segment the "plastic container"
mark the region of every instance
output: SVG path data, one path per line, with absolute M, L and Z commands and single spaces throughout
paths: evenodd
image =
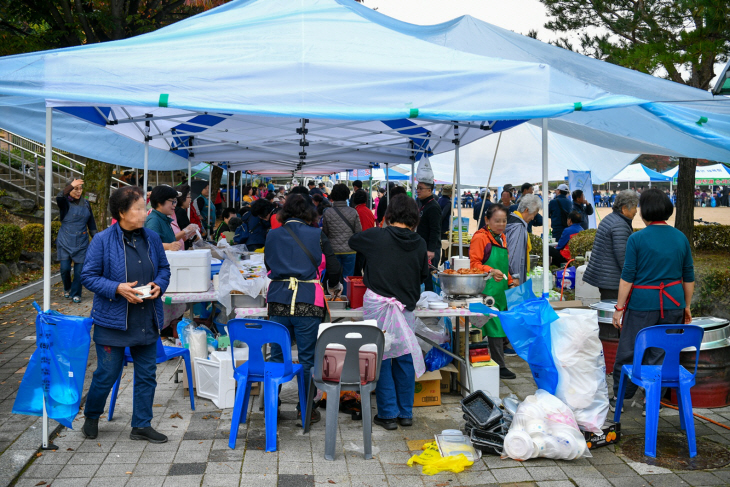
M 567 270 L 558 270 L 556 273 L 557 278 L 556 283 L 556 287 L 561 287 L 564 273 L 565 273 L 565 284 L 564 289 L 575 289 L 576 273 L 576 268 L 571 266 L 567 268 Z
M 211 261 L 211 279 L 213 279 L 213 276 L 219 274 L 222 265 L 222 261 L 218 259 L 212 258 Z
M 208 291 L 211 285 L 211 253 L 209 249 L 197 249 L 186 251 L 166 251 L 166 256 L 170 266 L 170 281 L 166 293 L 184 292 L 191 293 Z
M 466 415 L 470 417 L 473 423 L 477 425 L 480 429 L 488 429 L 499 423 L 503 416 L 502 412 L 489 398 L 482 390 L 477 390 L 461 401 L 462 410 Z
M 484 453 L 495 455 L 501 455 L 504 443 L 504 436 L 497 433 L 484 431 L 475 428 L 471 428 L 470 437 L 473 447 L 480 450 Z
M 347 297 L 349 300 L 351 309 L 362 308 L 364 296 L 366 288 L 363 282 L 363 278 L 358 276 L 350 276 L 344 278 L 347 286 Z
M 233 376 L 234 366 L 232 362 L 231 351 L 213 351 L 209 358 L 194 358 L 194 365 L 197 395 L 202 398 L 211 399 L 218 408 L 225 409 L 234 407 L 235 400 L 236 382 Z M 237 365 L 248 359 L 248 347 L 244 348 L 236 348 L 235 352 Z

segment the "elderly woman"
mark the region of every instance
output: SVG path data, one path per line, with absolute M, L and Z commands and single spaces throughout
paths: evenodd
M 599 288 L 600 295 L 602 300 L 617 299 L 621 272 L 623 268 L 627 241 L 633 231 L 632 222 L 638 210 L 639 196 L 634 190 L 624 190 L 617 195 L 613 206 L 613 212 L 603 218 L 597 229 L 590 260 L 583 278 L 584 282 Z
M 508 216 L 505 234 L 508 243 L 509 271 L 516 283 L 520 284 L 525 282 L 527 273 L 530 267 L 530 259 L 531 245 L 528 231 L 529 223 L 538 215 L 542 205 L 542 200 L 537 196 L 533 194 L 524 194 L 518 201 L 517 209 Z
M 93 237 L 97 233 L 97 229 L 91 208 L 87 200 L 81 198 L 84 181 L 80 179 L 76 179 L 66 186 L 61 194 L 57 196 L 57 204 L 60 211 L 61 226 L 57 238 L 57 256 L 61 266 L 61 275 L 64 288 L 64 297 L 72 299 L 74 303 L 80 303 L 82 291 L 81 277 L 86 254 L 89 243 L 89 236 Z M 73 282 L 71 278 L 72 262 L 74 267 Z
M 618 297 L 612 324 L 621 331 L 613 373 L 615 396 L 618 391 L 622 366 L 633 363 L 635 339 L 639 331 L 647 327 L 663 324 L 688 324 L 692 321 L 690 305 L 694 289 L 694 269 L 690 244 L 682 232 L 667 224 L 666 220 L 673 214 L 673 206 L 668 196 L 656 187 L 642 191 L 639 201 L 641 217 L 647 228 L 629 236 L 626 247 L 624 264 L 619 283 Z M 656 366 L 662 362 L 664 353 L 661 349 L 649 348 L 645 354 L 643 364 Z M 625 398 L 632 398 L 638 386 L 628 381 Z M 615 397 L 611 402 L 612 411 L 615 407 Z
M 515 285 L 509 269 L 509 260 L 507 239 L 504 233 L 507 225 L 508 209 L 501 204 L 497 203 L 490 206 L 486 213 L 486 225 L 475 233 L 470 246 L 470 268 L 490 274 L 491 278 L 487 280 L 485 287 L 482 293 L 491 296 L 495 299 L 495 307 L 502 312 L 507 309 L 505 290 Z M 483 329 L 483 334 L 488 337 L 489 348 L 492 357 L 499 366 L 501 379 L 516 379 L 516 374 L 508 369 L 504 360 L 504 354 L 506 337 L 499 318 L 495 317 L 488 320 Z
M 266 239 L 265 254 L 265 264 L 269 272 L 270 283 L 267 297 L 269 320 L 285 325 L 297 344 L 298 358 L 304 369 L 305 385 L 309 387 L 319 326 L 325 314 L 324 293 L 320 282 L 321 276 L 320 270 L 323 258 L 326 263 L 327 284 L 330 294 L 337 296 L 343 291 L 340 282 L 341 268 L 326 235 L 318 228 L 310 226 L 316 218 L 316 212 L 306 197 L 300 194 L 293 194 L 288 197 L 284 206 L 277 216 L 283 226 L 270 231 Z M 283 357 L 280 346 L 271 344 L 271 362 L 283 362 Z M 320 413 L 315 409 L 312 414 L 312 422 L 320 421 Z
M 88 393 L 84 414 L 86 418 L 81 432 L 92 440 L 98 436 L 98 421 L 103 412 L 110 390 L 120 376 L 124 361 L 125 347 L 128 347 L 134 361 L 133 408 L 130 439 L 161 443 L 167 442 L 167 437 L 151 428 L 152 411 L 156 385 L 156 361 L 159 330 L 164 320 L 161 296 L 169 285 L 170 269 L 159 234 L 145 228 L 145 195 L 139 187 L 124 187 L 112 193 L 109 203 L 110 210 L 117 223 L 98 234 L 91 242 L 82 276 L 83 284 L 95 294 L 91 315 L 94 325 L 94 340 L 96 348 L 97 364 Z M 145 284 L 151 287 L 148 295 L 134 288 Z
M 342 268 L 342 281 L 344 285 L 344 277 L 354 276 L 356 252 L 348 246 L 348 242 L 351 236 L 362 231 L 362 226 L 357 210 L 348 206 L 347 202 L 350 195 L 349 187 L 341 183 L 334 186 L 331 194 L 332 202 L 332 207 L 324 212 L 322 222 L 322 229 L 329 239 L 336 256 Z
M 364 283 L 367 288 L 364 298 L 363 314 L 366 319 L 377 319 L 378 326 L 393 337 L 393 345 L 384 354 L 376 395 L 378 412 L 372 421 L 388 430 L 396 430 L 398 424 L 405 427 L 411 426 L 416 374 L 420 377 L 425 371 L 423 357 L 414 333 L 415 323 L 414 311 L 420 296 L 420 284 L 429 274 L 426 243 L 415 231 L 419 221 L 419 211 L 415 201 L 404 194 L 392 198 L 384 216 L 386 224 L 383 228 L 372 228 L 354 235 L 349 240 L 349 246 L 364 255 Z
M 194 235 L 197 229 L 196 225 L 190 224 L 180 231 L 176 233 L 173 229 L 172 225 L 173 221 L 172 216 L 175 212 L 178 201 L 179 193 L 171 187 L 166 185 L 161 185 L 154 188 L 150 196 L 150 202 L 153 208 L 147 217 L 144 224 L 145 228 L 155 232 L 162 240 L 164 249 L 172 251 L 183 250 L 178 240 L 186 240 Z

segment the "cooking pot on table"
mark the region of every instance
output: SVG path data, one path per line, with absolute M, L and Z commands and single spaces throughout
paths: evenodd
M 484 289 L 486 281 L 489 277 L 488 273 L 478 274 L 453 274 L 439 273 L 439 278 L 442 291 L 447 295 L 451 296 L 468 295 L 476 295 L 481 294 Z

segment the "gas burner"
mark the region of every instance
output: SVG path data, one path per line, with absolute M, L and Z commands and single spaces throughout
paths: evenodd
M 447 300 L 449 307 L 462 308 L 468 308 L 470 304 L 475 303 L 485 304 L 488 306 L 494 306 L 494 298 L 490 296 L 480 295 L 475 296 L 471 295 L 456 295 L 454 296 L 448 296 Z

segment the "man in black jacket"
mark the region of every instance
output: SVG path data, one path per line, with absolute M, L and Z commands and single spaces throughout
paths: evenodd
M 577 211 L 581 216 L 581 221 L 580 223 L 583 230 L 587 230 L 589 226 L 588 216 L 592 215 L 594 211 L 593 206 L 586 200 L 583 190 L 578 189 L 572 192 L 573 206 L 572 211 Z
M 441 250 L 441 208 L 434 197 L 433 192 L 434 186 L 433 182 L 421 182 L 419 181 L 416 188 L 416 192 L 418 197 L 420 208 L 420 221 L 416 232 L 426 241 L 427 255 L 430 263 L 435 266 L 439 265 Z M 426 291 L 433 291 L 433 286 L 430 273 L 424 282 Z

